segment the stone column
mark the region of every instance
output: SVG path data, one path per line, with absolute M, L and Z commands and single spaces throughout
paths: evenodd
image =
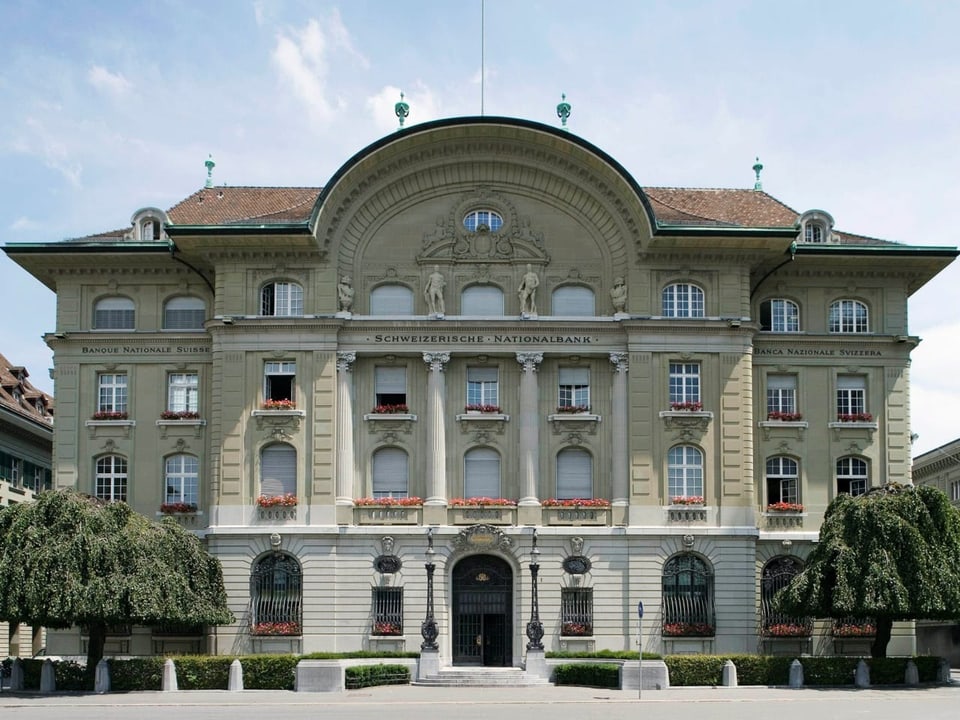
M 352 365 L 356 358 L 356 352 L 337 352 L 337 437 L 336 441 L 337 465 L 336 488 L 337 524 L 351 524 L 356 465 L 353 440 L 354 430 L 352 402 L 353 398 Z
M 425 501 L 425 506 L 446 506 L 446 470 L 445 407 L 445 384 L 444 369 L 451 356 L 448 352 L 423 353 L 423 359 L 429 368 L 426 421 L 427 427 L 427 442 L 426 455 L 428 496 Z M 441 512 L 426 507 L 423 520 L 430 525 L 445 522 L 445 509 Z
M 610 353 L 609 358 L 615 369 L 612 392 L 612 501 L 615 525 L 626 524 L 626 509 L 629 505 L 629 462 L 628 439 L 628 385 L 627 381 L 628 357 L 627 353 Z
M 522 369 L 520 388 L 519 436 L 520 484 L 521 496 L 519 506 L 539 506 L 539 501 L 537 496 L 539 460 L 539 396 L 537 374 L 538 367 L 543 358 L 543 353 L 516 353 L 516 358 Z

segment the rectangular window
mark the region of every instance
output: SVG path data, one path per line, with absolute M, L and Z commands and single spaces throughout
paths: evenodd
M 294 389 L 296 370 L 296 363 L 292 361 L 271 361 L 265 363 L 264 399 L 268 401 L 295 401 Z
M 861 375 L 838 375 L 837 380 L 837 413 L 839 418 L 858 415 L 866 412 L 865 398 L 866 394 L 866 378 Z
M 767 376 L 767 409 L 768 419 L 778 419 L 776 415 L 792 415 L 797 413 L 796 395 L 797 379 L 796 375 L 776 375 L 772 374 Z
M 700 374 L 700 365 L 696 363 L 675 363 L 671 362 L 669 366 L 669 399 L 671 404 L 701 403 Z
M 950 495 L 951 501 L 956 502 L 960 501 L 960 481 L 952 481 L 950 485 Z
M 467 367 L 467 408 L 479 409 L 493 407 L 499 407 L 498 388 L 498 367 Z
M 372 635 L 398 636 L 403 634 L 403 588 L 373 588 L 372 604 L 373 608 L 373 620 Z
M 578 408 L 584 410 L 590 410 L 590 377 L 588 368 L 559 368 L 559 387 L 558 408 Z
M 101 373 L 98 377 L 98 397 L 97 412 L 126 413 L 128 392 L 127 377 L 126 373 Z
M 187 412 L 198 413 L 198 373 L 170 373 L 168 377 L 168 392 L 167 411 L 182 413 Z
M 561 636 L 593 636 L 593 588 L 562 588 L 561 593 Z
M 381 366 L 375 368 L 375 405 L 382 408 L 395 408 L 399 406 L 407 406 L 406 367 L 385 367 Z

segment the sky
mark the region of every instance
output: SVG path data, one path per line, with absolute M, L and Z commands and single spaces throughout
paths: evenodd
M 556 106 L 564 92 L 573 107 L 568 129 L 614 156 L 642 186 L 752 188 L 755 156 L 763 163 L 763 189 L 799 212 L 817 208 L 831 213 L 839 230 L 915 245 L 956 247 L 960 240 L 949 213 L 960 206 L 960 84 L 960 2 L 896 0 L 592 0 L 339 0 L 0 0 L 0 244 L 46 242 L 128 227 L 133 212 L 144 206 L 170 207 L 203 185 L 207 155 L 213 155 L 215 184 L 322 186 L 352 154 L 398 127 L 393 107 L 402 90 L 411 109 L 408 124 L 461 115 L 503 115 L 557 125 Z M 909 332 L 922 338 L 911 367 L 914 455 L 960 438 L 960 373 L 954 370 L 960 335 L 960 260 L 911 297 Z M 55 295 L 0 253 L 0 350 L 12 363 L 26 366 L 35 385 L 52 393 L 51 354 L 40 336 L 55 328 Z

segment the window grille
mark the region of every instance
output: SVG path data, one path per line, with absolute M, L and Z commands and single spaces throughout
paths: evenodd
M 255 564 L 251 577 L 251 621 L 253 634 L 282 635 L 297 635 L 301 634 L 302 612 L 302 570 L 297 560 L 291 556 L 284 553 L 273 553 L 262 558 Z
M 562 588 L 561 593 L 561 636 L 588 636 L 593 635 L 593 588 Z
M 373 619 L 372 635 L 403 635 L 403 588 L 373 588 L 372 593 Z
M 671 557 L 664 566 L 662 577 L 662 598 L 663 634 L 669 636 L 713 636 L 715 631 L 715 616 L 713 590 L 715 577 L 704 561 L 691 553 Z
M 761 578 L 761 626 L 764 633 L 774 637 L 803 637 L 812 634 L 813 624 L 812 618 L 791 616 L 778 612 L 774 606 L 774 598 L 779 591 L 787 586 L 802 569 L 803 565 L 801 561 L 792 557 L 781 556 L 772 559 L 763 568 Z

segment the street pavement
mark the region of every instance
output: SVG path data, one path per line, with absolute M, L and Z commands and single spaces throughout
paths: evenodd
M 44 695 L 0 692 L 0 719 L 11 719 L 54 720 L 89 719 L 184 720 L 315 720 L 320 717 L 342 720 L 391 720 L 447 718 L 458 720 L 638 720 L 827 720 L 865 717 L 871 720 L 954 720 L 960 716 L 960 681 L 949 685 L 914 688 L 859 689 L 719 688 L 675 688 L 638 692 L 577 687 L 459 688 L 413 686 L 388 686 L 336 693 L 301 693 L 278 691 L 198 691 Z

